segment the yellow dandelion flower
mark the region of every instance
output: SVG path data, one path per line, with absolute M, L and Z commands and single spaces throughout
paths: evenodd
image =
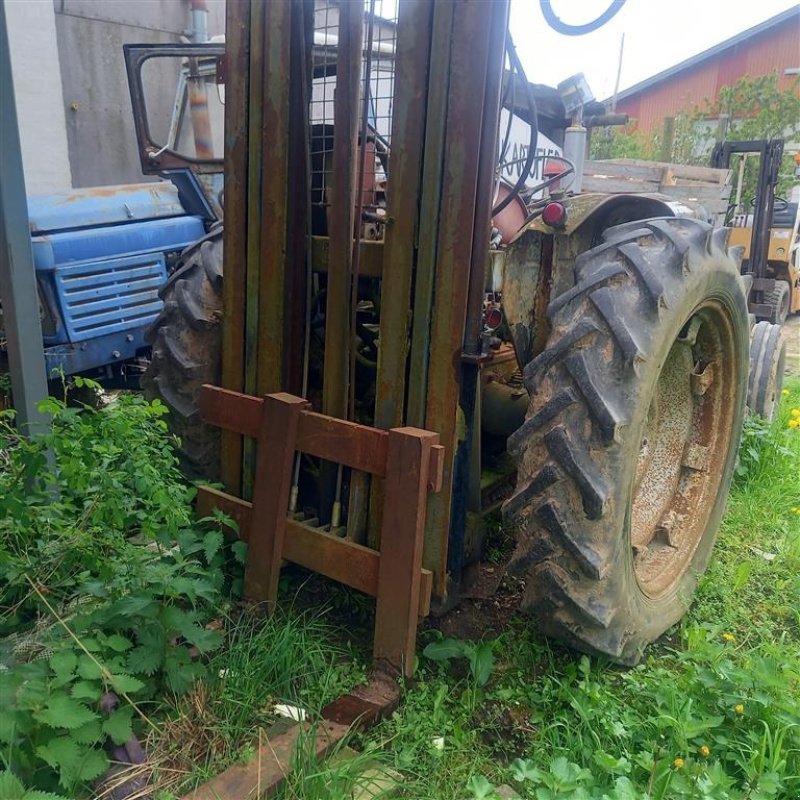
M 781 393 L 784 398 L 790 394 L 789 390 L 784 388 Z
M 699 754 L 704 758 L 707 758 L 710 754 L 710 749 L 707 745 L 703 744 L 698 749 Z
M 800 418 L 800 408 L 795 408 L 791 409 L 790 414 L 792 418 Z
M 683 758 L 678 757 L 672 762 L 672 766 L 676 769 L 680 769 L 684 766 L 684 762 L 685 763 Z
M 793 507 L 792 509 L 791 507 L 791 512 L 796 514 L 800 514 L 800 507 Z
M 737 704 L 734 708 L 734 710 L 737 715 L 741 715 L 744 714 L 744 705 L 742 704 Z
M 735 642 L 735 636 L 732 634 L 727 632 L 722 634 L 722 638 L 725 642 L 729 642 L 730 643 Z
M 793 429 L 800 427 L 800 419 L 794 418 L 793 418 L 788 421 L 788 428 Z

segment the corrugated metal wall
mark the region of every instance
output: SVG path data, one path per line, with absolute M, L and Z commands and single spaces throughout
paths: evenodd
M 709 59 L 632 96 L 620 99 L 617 105 L 617 112 L 627 113 L 635 120 L 640 131 L 650 135 L 661 129 L 665 117 L 692 111 L 706 100 L 715 97 L 722 86 L 731 84 L 745 75 L 756 76 L 777 72 L 780 76 L 779 85 L 787 89 L 796 78 L 784 74 L 785 70 L 800 68 L 800 15 L 796 15 L 790 24 L 764 32 Z

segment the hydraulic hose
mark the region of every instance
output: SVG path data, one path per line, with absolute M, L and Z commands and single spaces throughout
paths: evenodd
M 524 69 L 509 34 L 507 40 L 507 48 L 512 68 L 512 81 L 515 80 L 514 72 L 521 76 L 522 82 L 526 89 L 530 116 L 529 122 L 530 128 L 530 134 L 529 145 L 524 166 L 516 182 L 507 196 L 492 209 L 492 217 L 496 216 L 512 202 L 518 196 L 525 186 L 526 180 L 536 157 L 536 147 L 538 139 L 538 119 L 534 91 L 525 74 Z M 513 107 L 510 112 L 513 116 Z
M 540 0 L 540 7 L 545 20 L 552 29 L 564 35 L 571 36 L 577 36 L 591 33 L 604 25 L 616 15 L 624 4 L 626 0 L 613 0 L 605 11 L 593 21 L 580 25 L 574 25 L 563 22 L 553 11 L 551 0 Z

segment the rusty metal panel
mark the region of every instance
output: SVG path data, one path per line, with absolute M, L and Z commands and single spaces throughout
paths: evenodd
M 464 436 L 464 419 L 459 407 L 461 376 L 461 349 L 463 340 L 478 188 L 478 166 L 481 149 L 481 131 L 487 75 L 490 69 L 490 46 L 493 16 L 500 9 L 507 11 L 506 3 L 484 3 L 475 0 L 458 4 L 450 37 L 450 69 L 446 130 L 447 145 L 441 172 L 442 189 L 438 220 L 436 272 L 431 322 L 425 428 L 439 432 L 447 455 L 444 472 L 444 492 L 430 498 L 426 529 L 424 565 L 435 573 L 434 591 L 443 596 L 446 592 L 447 547 L 450 525 L 454 455 L 459 442 Z M 503 50 L 491 55 L 502 69 Z M 440 44 L 434 40 L 432 47 L 434 52 Z
M 303 396 L 307 396 L 304 374 L 304 355 L 306 336 L 306 319 L 307 305 L 310 300 L 310 272 L 311 244 L 309 239 L 310 229 L 310 169 L 309 100 L 311 80 L 314 12 L 314 0 L 301 0 L 293 5 L 292 26 L 293 45 L 291 54 L 290 129 L 289 143 L 287 239 L 286 255 L 287 273 L 285 284 L 284 305 L 290 312 L 284 328 L 284 377 L 282 387 L 288 391 Z
M 355 192 L 357 165 L 357 143 L 363 31 L 363 6 L 359 3 L 345 3 L 340 6 L 337 57 L 337 78 L 334 108 L 334 132 L 332 166 L 332 200 L 329 212 L 330 235 L 326 308 L 325 346 L 323 388 L 323 413 L 344 418 L 347 413 L 350 325 L 349 303 L 352 278 Z
M 255 394 L 257 390 L 257 352 L 258 308 L 260 273 L 261 205 L 262 197 L 261 188 L 263 171 L 262 154 L 263 131 L 262 114 L 265 54 L 263 41 L 264 33 L 265 4 L 260 0 L 250 0 L 250 72 L 248 106 L 248 132 L 247 233 L 245 269 L 244 368 L 244 391 L 249 394 Z M 252 442 L 246 440 L 243 444 L 242 489 L 244 497 L 251 497 L 255 452 Z
M 542 337 L 543 329 L 546 325 L 545 310 L 549 289 L 550 272 L 552 265 L 552 237 L 530 229 L 518 237 L 508 246 L 503 274 L 503 311 L 511 336 L 518 365 L 522 368 L 531 360 L 539 348 L 537 344 Z
M 403 423 L 406 368 L 410 342 L 412 280 L 416 261 L 416 241 L 425 139 L 428 64 L 430 57 L 430 32 L 432 28 L 433 4 L 430 0 L 412 0 L 404 5 L 398 24 L 394 110 L 390 162 L 391 182 L 387 208 L 388 224 L 385 236 L 381 293 L 381 336 L 376 387 L 375 425 L 387 429 Z
M 432 24 L 432 40 L 435 44 L 431 49 L 428 77 L 428 91 L 422 183 L 420 199 L 417 266 L 415 280 L 406 420 L 406 424 L 424 426 L 428 381 L 428 370 L 430 339 L 430 320 L 432 311 L 437 244 L 438 216 L 441 193 L 441 172 L 445 146 L 447 101 L 449 89 L 450 39 L 455 8 L 452 2 L 435 3 Z
M 225 110 L 225 203 L 223 312 L 222 347 L 223 352 L 222 375 L 222 387 L 241 392 L 244 388 L 245 269 L 247 234 L 248 160 L 250 29 L 250 4 L 246 2 L 232 2 L 227 4 L 226 37 L 228 79 Z M 221 475 L 223 483 L 231 492 L 238 493 L 241 489 L 242 437 L 224 430 L 221 435 Z
M 394 107 L 391 137 L 393 143 L 390 158 L 391 181 L 387 205 L 387 225 L 384 244 L 383 277 L 381 285 L 381 343 L 376 381 L 375 425 L 387 429 L 404 423 L 407 366 L 410 344 L 412 286 L 417 265 L 417 231 L 419 227 L 419 197 L 422 185 L 422 166 L 425 152 L 427 87 L 434 5 L 430 0 L 409 0 L 398 20 Z M 369 508 L 368 540 L 371 546 L 378 546 L 380 538 L 380 511 L 383 501 L 381 483 L 372 480 Z
M 291 68 L 292 34 L 292 2 L 288 0 L 270 0 L 264 4 L 265 21 L 263 45 L 265 56 L 260 135 L 262 170 L 260 213 L 258 301 L 256 344 L 257 376 L 255 393 L 262 395 L 281 390 L 283 382 L 284 336 L 287 239 L 289 211 L 287 202 L 290 150 L 290 89 L 293 77 Z

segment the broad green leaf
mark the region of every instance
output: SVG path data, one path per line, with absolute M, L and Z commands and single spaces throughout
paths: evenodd
M 54 654 L 49 661 L 50 665 L 57 677 L 61 678 L 71 676 L 74 672 L 77 666 L 78 660 L 77 654 L 71 650 L 63 650 Z
M 428 658 L 435 661 L 444 661 L 453 658 L 463 657 L 466 653 L 466 649 L 469 645 L 461 640 L 450 638 L 428 644 L 423 651 L 423 655 Z
M 36 749 L 36 753 L 53 768 L 63 771 L 68 771 L 73 773 L 79 768 L 82 751 L 78 743 L 68 736 L 59 736 L 50 740 Z
M 70 732 L 71 737 L 78 743 L 84 745 L 91 745 L 100 742 L 103 737 L 103 733 L 99 719 L 95 719 Z
M 158 609 L 158 605 L 152 595 L 146 594 L 142 595 L 129 595 L 120 599 L 113 604 L 113 612 L 123 617 L 143 616 L 151 618 Z
M 24 795 L 24 787 L 17 777 L 9 771 L 5 770 L 0 772 L 0 797 L 4 800 L 19 800 Z
M 104 643 L 114 651 L 120 653 L 129 650 L 132 646 L 131 641 L 124 637 L 118 634 L 114 634 L 107 637 Z
M 582 770 L 578 765 L 570 762 L 564 757 L 560 756 L 555 759 L 551 762 L 549 770 L 552 776 L 556 778 L 559 783 L 559 789 L 575 789 L 580 778 Z
M 102 678 L 102 670 L 98 662 L 93 658 L 83 653 L 79 658 L 77 671 L 79 676 L 86 680 L 96 680 Z
M 79 768 L 75 777 L 79 781 L 91 781 L 103 774 L 108 769 L 109 761 L 105 753 L 94 748 L 84 755 L 80 762 Z
M 684 732 L 686 737 L 690 739 L 696 737 L 701 733 L 719 726 L 726 720 L 723 716 L 716 716 L 698 720 L 690 720 L 684 724 Z
M 51 695 L 44 709 L 34 714 L 36 719 L 53 728 L 65 728 L 69 730 L 74 730 L 97 718 L 96 714 L 77 700 L 62 692 L 58 692 Z
M 630 769 L 630 763 L 625 757 L 616 757 L 603 751 L 598 750 L 593 753 L 593 761 L 606 772 L 619 775 L 628 773 Z
M 640 800 L 641 796 L 631 781 L 626 776 L 620 776 L 615 780 L 614 789 L 613 800 Z
M 467 782 L 466 787 L 471 793 L 473 800 L 486 800 L 497 797 L 494 786 L 482 775 L 472 775 Z
M 133 709 L 130 705 L 115 710 L 103 723 L 103 730 L 112 740 L 117 745 L 121 745 L 127 742 L 132 736 L 132 721 Z
M 17 727 L 17 723 L 16 714 L 10 710 L 4 710 L 0 715 L 0 743 L 13 743 L 19 734 Z
M 22 800 L 70 800 L 67 798 L 62 795 L 57 795 L 52 793 L 35 790 L 25 792 L 25 794 L 21 796 Z
M 247 549 L 247 543 L 240 540 L 235 542 L 231 546 L 231 551 L 235 559 L 240 565 L 244 565 L 246 561 Z
M 473 648 L 469 654 L 470 668 L 474 679 L 479 686 L 483 686 L 488 682 L 494 663 L 494 658 L 492 650 L 492 645 L 488 643 L 480 643 Z
M 511 764 L 512 778 L 517 782 L 523 782 L 528 780 L 537 781 L 541 779 L 541 772 L 529 761 L 517 757 Z
M 224 540 L 221 531 L 217 530 L 209 530 L 206 534 L 203 540 L 203 550 L 206 562 L 210 564 L 222 546 Z
M 203 669 L 201 665 L 192 662 L 185 649 L 180 648 L 169 651 L 165 664 L 165 675 L 167 684 L 171 690 L 178 694 L 185 693 L 191 689 L 198 674 L 202 673 Z
M 110 678 L 110 682 L 113 688 L 116 692 L 129 694 L 134 693 L 144 687 L 144 683 L 140 680 L 132 676 L 124 674 L 112 674 Z
M 82 680 L 73 683 L 70 691 L 72 696 L 77 699 L 96 701 L 100 699 L 104 692 L 102 686 L 98 683 Z
M 202 652 L 207 652 L 218 648 L 222 643 L 224 639 L 222 631 L 208 630 L 197 625 L 193 625 L 182 633 L 189 642 Z
M 161 666 L 164 660 L 163 651 L 161 648 L 156 648 L 140 645 L 129 652 L 126 664 L 127 668 L 130 672 L 143 674 L 149 676 L 153 675 Z

